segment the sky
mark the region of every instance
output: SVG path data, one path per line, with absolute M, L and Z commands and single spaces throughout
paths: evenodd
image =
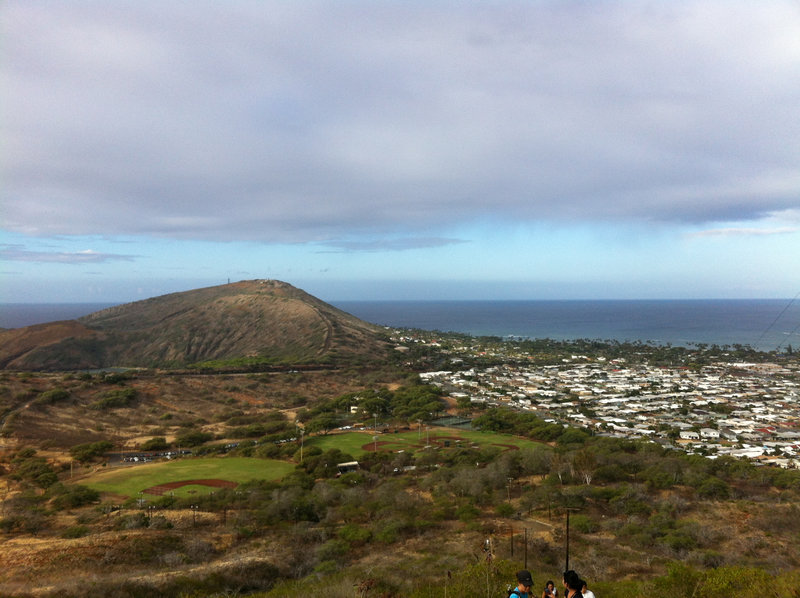
M 328 301 L 399 299 L 571 299 L 790 298 L 800 292 L 800 3 L 794 0 L 650 1 L 520 1 L 356 0 L 304 1 L 6 0 L 0 7 L 0 303 L 123 302 L 245 279 L 279 278 Z

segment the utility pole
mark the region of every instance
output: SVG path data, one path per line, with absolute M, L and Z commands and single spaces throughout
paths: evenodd
M 524 569 L 528 570 L 528 541 L 527 532 L 528 532 L 527 528 L 524 528 Z
M 565 563 L 565 567 L 564 571 L 569 571 L 569 544 L 570 534 L 569 536 L 570 528 L 570 512 L 567 508 L 566 515 L 566 548 Z
M 565 559 L 565 567 L 564 571 L 569 571 L 569 558 L 570 528 L 570 511 L 573 510 L 578 510 L 578 509 L 566 507 L 566 533 L 565 552 L 566 550 Z

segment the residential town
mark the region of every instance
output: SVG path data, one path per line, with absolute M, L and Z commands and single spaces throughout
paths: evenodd
M 796 359 L 750 362 L 717 360 L 701 366 L 655 366 L 639 360 L 635 364 L 626 359 L 574 354 L 562 358 L 558 364 L 540 365 L 521 365 L 517 355 L 507 363 L 494 363 L 487 367 L 467 366 L 464 358 L 477 348 L 466 345 L 448 349 L 451 367 L 446 370 L 422 372 L 421 379 L 439 387 L 464 406 L 503 406 L 532 412 L 548 421 L 581 426 L 600 434 L 632 438 L 647 438 L 659 443 L 712 458 L 724 455 L 746 458 L 787 468 L 800 468 L 800 364 Z

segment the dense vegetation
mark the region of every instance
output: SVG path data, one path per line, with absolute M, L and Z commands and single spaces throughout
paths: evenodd
M 457 407 L 445 402 L 440 389 L 419 383 L 405 371 L 364 372 L 253 374 L 244 376 L 160 377 L 152 373 L 43 376 L 5 374 L 0 383 L 4 435 L 28 440 L 1 455 L 0 551 L 13 578 L 0 571 L 0 595 L 26 596 L 29 588 L 21 572 L 47 580 L 54 588 L 36 595 L 62 597 L 255 595 L 271 598 L 324 592 L 328 596 L 408 596 L 413 598 L 502 595 L 515 570 L 527 564 L 538 584 L 557 577 L 564 568 L 567 512 L 570 516 L 570 563 L 601 597 L 725 595 L 734 598 L 756 596 L 797 597 L 800 575 L 800 473 L 728 458 L 708 459 L 652 443 L 597 436 L 586 430 L 547 422 L 534 415 L 494 407 L 477 413 L 473 424 L 487 432 L 512 435 L 505 439 L 463 434 L 463 442 L 445 442 L 459 431 L 432 429 L 433 437 L 408 450 L 354 448 L 336 428 L 364 426 L 363 444 L 388 442 L 402 434 L 414 437 L 440 415 Z M 101 494 L 84 483 L 88 474 L 110 468 L 123 439 L 141 452 L 187 451 L 181 459 L 209 456 L 280 460 L 292 472 L 278 480 L 255 480 L 238 485 L 156 496 Z M 592 351 L 593 343 L 530 345 L 489 338 L 469 359 L 560 359 L 565 352 Z M 450 363 L 454 344 L 477 341 L 453 335 L 436 346 L 414 345 L 400 359 L 419 369 Z M 62 428 L 60 419 L 93 418 L 76 443 Z M 702 352 L 651 348 L 687 365 L 705 359 Z M 21 555 L 21 543 L 50 543 L 53 550 Z M 359 470 L 341 474 L 336 464 L 359 460 Z M 629 360 L 650 348 L 624 346 Z M 31 435 L 31 428 L 48 426 L 49 434 Z M 78 574 L 92 583 L 71 581 Z M 298 438 L 298 422 L 306 437 Z

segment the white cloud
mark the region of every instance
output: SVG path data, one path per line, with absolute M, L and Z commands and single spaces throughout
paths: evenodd
M 755 228 L 725 228 L 711 229 L 693 232 L 686 235 L 689 237 L 707 237 L 756 236 L 783 235 L 800 232 L 800 228 L 795 228 L 786 227 L 782 228 L 769 229 Z
M 183 239 L 301 242 L 350 239 L 346 250 L 367 249 L 375 238 L 447 238 L 446 228 L 490 218 L 514 222 L 639 221 L 741 224 L 800 207 L 800 123 L 795 106 L 800 89 L 800 9 L 788 0 L 756 3 L 698 2 L 513 3 L 478 4 L 334 2 L 147 3 L 131 2 L 9 3 L 0 17 L 6 54 L 0 72 L 5 147 L 3 197 L 5 229 L 32 235 L 146 235 Z
M 90 250 L 85 250 L 73 252 L 49 251 L 30 251 L 19 245 L 5 245 L 0 247 L 0 260 L 12 261 L 71 264 L 101 263 L 111 261 L 133 261 L 140 256 L 132 255 L 103 253 Z
M 334 248 L 335 252 L 370 252 L 403 251 L 419 249 L 427 249 L 457 244 L 466 243 L 467 241 L 458 239 L 442 238 L 388 238 L 384 239 L 358 241 L 336 240 L 326 241 L 319 244 Z

